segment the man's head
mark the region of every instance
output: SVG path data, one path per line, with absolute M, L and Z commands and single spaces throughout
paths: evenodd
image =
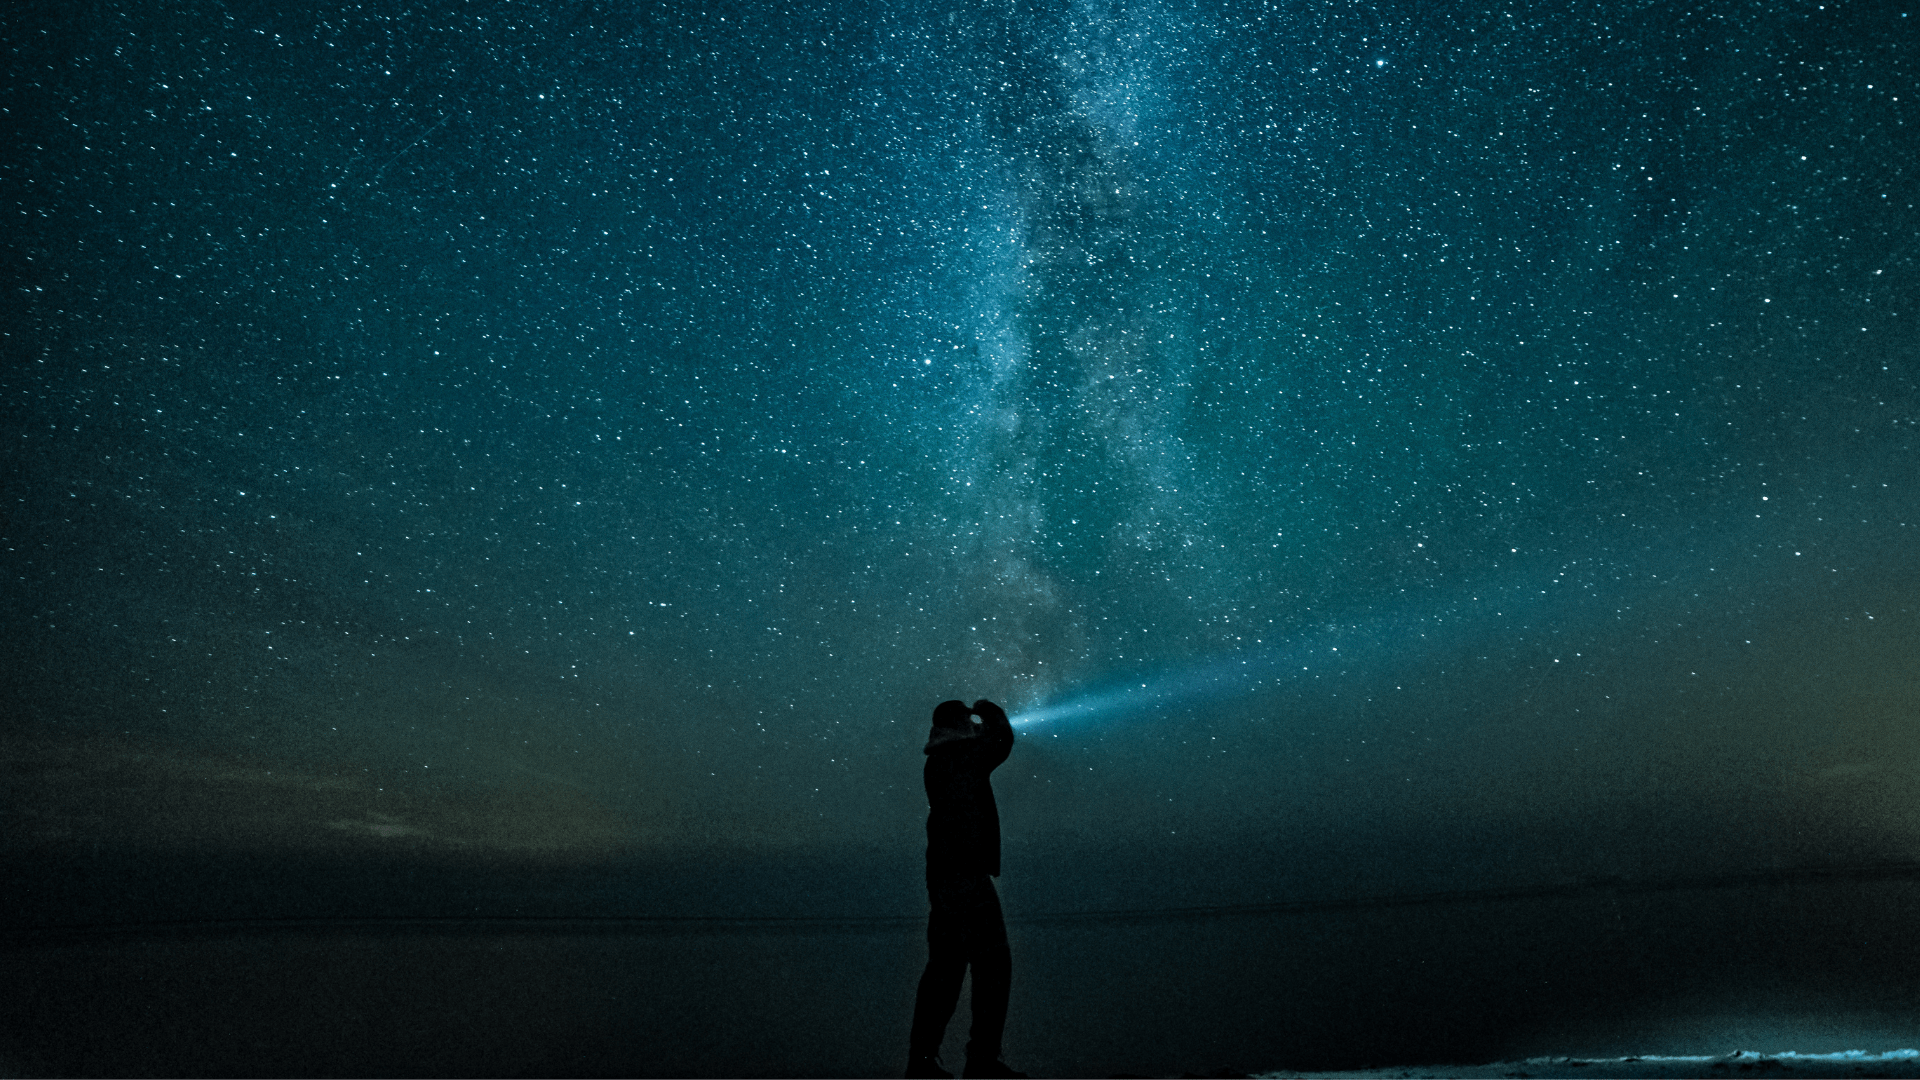
M 934 710 L 932 722 L 935 727 L 957 730 L 967 730 L 971 725 L 972 710 L 964 702 L 957 700 L 950 700 L 939 703 Z

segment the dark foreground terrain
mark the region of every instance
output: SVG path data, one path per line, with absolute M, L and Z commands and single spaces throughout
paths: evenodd
M 913 911 L 913 882 L 847 864 L 630 865 L 594 870 L 407 863 L 329 866 L 323 859 L 203 858 L 64 851 L 58 856 L 16 852 L 9 874 L 10 921 L 0 948 L 0 1070 L 17 1075 L 897 1075 L 923 946 L 914 915 L 826 917 L 820 911 Z M 1619 882 L 1127 915 L 1045 914 L 1008 886 L 1017 969 L 1007 1057 L 1035 1075 L 1162 1075 L 1388 1069 L 1379 1075 L 1482 1075 L 1483 1064 L 1544 1057 L 1715 1054 L 1739 1046 L 1821 1053 L 1914 1046 L 1920 1021 L 1920 885 L 1906 869 L 1888 868 Z M 1690 1075 L 1913 1075 L 1913 1063 L 1879 1063 L 1880 1072 L 1820 1072 L 1778 1057 L 1767 1073 L 1754 1058 Z M 1502 1075 L 1654 1075 L 1571 1064 L 1499 1066 Z M 880 900 L 837 892 L 860 880 L 879 883 Z M 946 1053 L 957 1061 L 966 1018 L 964 1002 Z

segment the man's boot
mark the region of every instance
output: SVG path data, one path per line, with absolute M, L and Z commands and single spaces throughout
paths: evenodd
M 911 1052 L 904 1076 L 910 1080 L 952 1080 L 952 1074 L 944 1070 L 939 1064 L 937 1054 L 930 1053 Z
M 989 1078 L 996 1080 L 1026 1080 L 1027 1074 L 1014 1070 L 996 1057 L 980 1059 L 969 1056 L 963 1075 L 966 1080 L 985 1080 Z

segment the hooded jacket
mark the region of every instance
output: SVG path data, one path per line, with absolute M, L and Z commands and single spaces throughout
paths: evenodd
M 989 774 L 1008 758 L 1015 736 L 1004 713 L 996 709 L 983 715 L 983 724 L 964 730 L 934 726 L 927 744 L 923 779 L 930 809 L 927 825 L 927 871 L 929 876 L 1000 875 L 1000 824 Z

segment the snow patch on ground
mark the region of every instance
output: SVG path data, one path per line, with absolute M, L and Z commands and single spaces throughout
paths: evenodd
M 1474 1066 L 1405 1067 L 1328 1073 L 1260 1072 L 1255 1077 L 1289 1080 L 1306 1077 L 1331 1077 L 1356 1080 L 1376 1078 L 1431 1078 L 1449 1080 L 1460 1078 L 1596 1078 L 1618 1078 L 1622 1080 L 1663 1080 L 1667 1078 L 1770 1077 L 1844 1078 L 1920 1078 L 1920 1049 L 1903 1049 L 1880 1053 L 1860 1051 L 1814 1054 L 1737 1052 L 1721 1056 L 1654 1056 L 1596 1059 L 1549 1057 Z

